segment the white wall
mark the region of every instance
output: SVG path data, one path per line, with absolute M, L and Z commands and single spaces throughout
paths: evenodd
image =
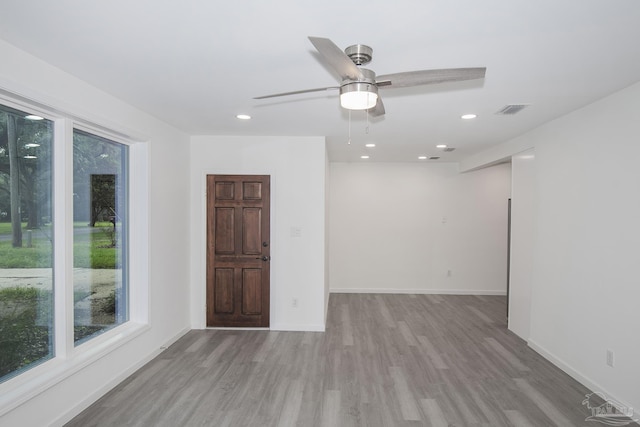
M 325 153 L 325 202 L 324 210 L 325 216 L 325 269 L 324 308 L 324 321 L 326 325 L 328 312 L 330 293 L 330 267 L 329 263 L 330 255 L 330 232 L 329 234 L 330 224 L 329 220 L 330 216 L 330 194 L 329 190 L 330 186 L 330 164 L 328 154 L 328 150 Z
M 640 121 L 636 118 L 640 99 L 640 82 L 630 87 L 538 128 L 504 145 L 498 151 L 502 155 L 510 149 L 515 153 L 526 147 L 535 147 L 536 193 L 535 223 L 536 231 L 533 250 L 533 273 L 529 345 L 587 386 L 638 410 L 640 406 L 640 342 L 638 338 L 640 290 L 637 267 L 640 256 L 640 200 L 638 196 L 640 145 Z M 615 351 L 615 368 L 606 366 L 606 349 Z
M 535 230 L 535 178 L 535 149 L 529 149 L 512 157 L 512 202 L 511 245 L 510 287 L 509 298 L 509 329 L 525 340 L 529 339 L 530 329 L 531 299 Z
M 585 379 L 594 389 L 610 393 L 636 408 L 640 408 L 640 342 L 638 338 L 640 289 L 637 266 L 640 259 L 640 198 L 638 192 L 640 177 L 638 162 L 640 155 L 640 122 L 636 116 L 640 99 L 640 83 L 549 124 L 528 136 L 535 140 L 538 195 L 537 225 L 538 235 L 534 258 L 534 279 L 530 344 Z M 616 365 L 613 369 L 605 364 L 607 348 L 615 351 Z
M 464 174 L 459 173 L 456 164 L 385 163 L 332 163 L 330 177 L 330 275 L 332 292 L 360 292 L 494 294 L 504 294 L 506 290 L 507 268 L 507 210 L 510 193 L 510 165 L 504 164 Z
M 193 256 L 191 262 L 192 273 L 191 290 L 192 299 L 191 322 L 193 328 L 204 328 L 206 324 L 205 300 L 206 292 L 206 211 L 205 180 L 207 174 L 256 174 L 271 175 L 271 330 L 324 330 L 325 296 L 325 143 L 324 137 L 243 137 L 221 136 L 194 136 L 191 140 L 191 249 Z M 292 228 L 300 229 L 301 237 L 292 237 Z M 291 306 L 294 298 L 299 302 L 297 307 Z
M 149 182 L 148 207 L 150 214 L 147 221 L 150 249 L 148 253 L 150 272 L 142 271 L 143 276 L 148 276 L 150 305 L 149 310 L 150 327 L 131 340 L 84 367 L 76 366 L 77 371 L 51 386 L 34 391 L 34 397 L 0 417 L 0 426 L 30 426 L 61 425 L 155 354 L 164 346 L 186 331 L 189 326 L 188 308 L 189 256 L 188 210 L 183 208 L 189 204 L 188 185 L 188 136 L 148 115 L 29 55 L 0 40 L 0 89 L 34 100 L 65 114 L 72 114 L 87 121 L 133 137 L 147 143 L 149 172 L 141 179 Z M 19 391 L 10 389 L 3 397 Z M 14 384 L 11 380 L 2 385 L 10 387 Z

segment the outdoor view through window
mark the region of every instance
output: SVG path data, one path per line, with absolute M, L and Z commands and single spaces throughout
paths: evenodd
M 74 341 L 78 344 L 90 337 L 128 320 L 127 253 L 127 159 L 128 147 L 124 145 L 75 129 L 73 139 L 74 257 Z
M 53 123 L 40 117 L 0 105 L 0 381 L 5 380 L 34 365 L 54 356 L 53 293 L 52 172 L 52 157 Z

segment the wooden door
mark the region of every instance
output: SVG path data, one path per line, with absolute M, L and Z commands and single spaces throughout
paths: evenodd
M 207 326 L 228 327 L 269 327 L 270 267 L 270 177 L 258 175 L 207 175 Z

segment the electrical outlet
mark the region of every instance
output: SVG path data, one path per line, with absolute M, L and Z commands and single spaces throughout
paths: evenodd
M 611 367 L 614 367 L 614 353 L 613 351 L 608 349 L 606 352 L 606 364 Z
M 293 308 L 297 308 L 298 306 L 298 300 L 297 298 L 293 298 L 292 301 L 292 306 Z

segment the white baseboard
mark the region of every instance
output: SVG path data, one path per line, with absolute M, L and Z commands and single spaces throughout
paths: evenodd
M 499 296 L 506 296 L 506 291 L 486 290 L 451 289 L 410 289 L 380 288 L 341 288 L 339 289 L 331 289 L 329 293 L 354 293 L 377 294 L 415 294 L 454 295 L 476 295 Z
M 80 413 L 119 384 L 136 371 L 159 355 L 167 348 L 191 330 L 192 329 L 186 328 L 167 341 L 161 346 L 143 358 L 127 369 L 123 371 L 113 379 L 89 395 L 70 410 L 60 416 L 49 425 L 52 427 L 62 427 Z
M 325 324 L 291 324 L 279 323 L 275 323 L 271 325 L 270 330 L 275 331 L 293 331 L 316 332 L 325 332 Z
M 571 367 L 570 365 L 554 355 L 538 344 L 533 340 L 528 340 L 528 346 L 538 353 L 553 364 L 593 392 L 601 392 L 607 397 L 622 404 L 627 408 L 633 407 L 623 400 L 620 399 L 605 389 L 596 382 L 580 372 Z M 640 408 L 634 408 L 634 419 L 640 419 Z M 576 402 L 577 404 L 581 404 L 581 402 Z

